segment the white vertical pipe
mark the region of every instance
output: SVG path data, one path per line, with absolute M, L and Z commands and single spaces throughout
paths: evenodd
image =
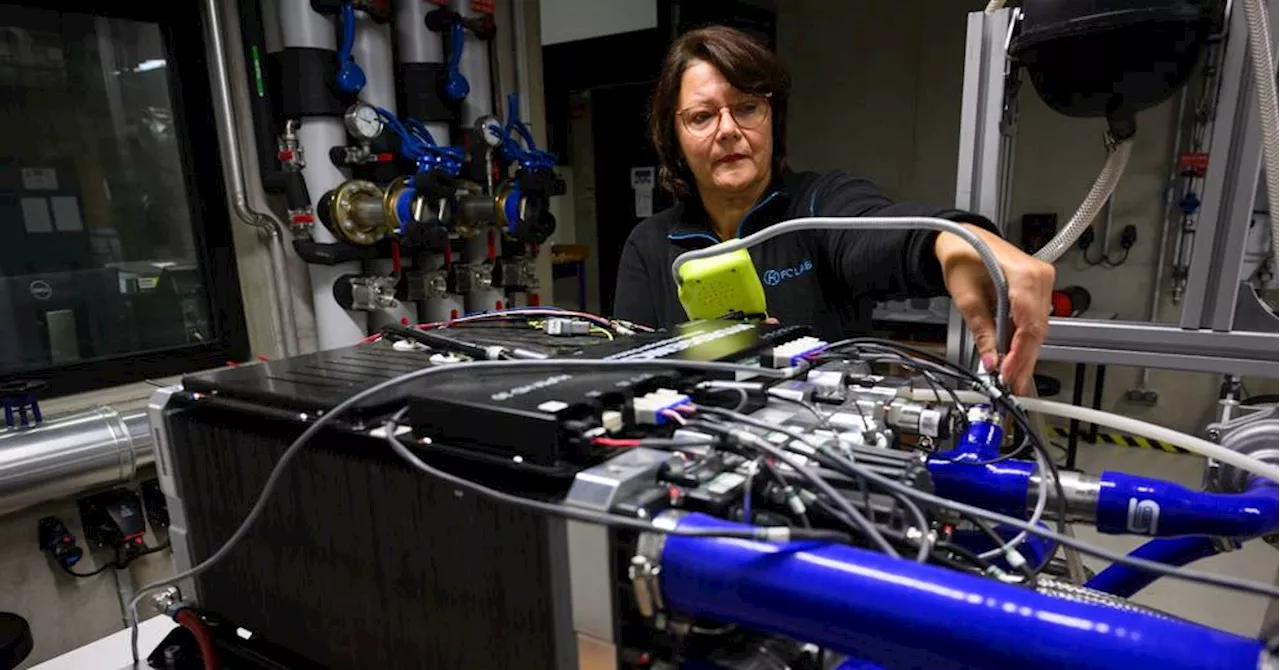
M 348 262 L 335 265 L 308 264 L 316 324 L 318 348 L 323 350 L 356 344 L 365 337 L 367 330 L 367 314 L 341 309 L 333 295 L 333 285 L 338 278 L 347 274 L 362 274 L 360 262 Z M 335 188 L 346 179 L 329 159 L 328 154 L 331 146 L 346 145 L 346 133 L 341 117 L 316 116 L 300 118 L 298 135 L 306 160 L 302 173 L 315 209 L 323 194 Z M 282 48 L 315 48 L 336 51 L 337 45 L 335 27 L 332 20 L 313 11 L 309 0 L 276 0 Z M 314 225 L 312 238 L 318 243 L 332 243 L 337 240 L 324 225 Z
M 395 14 L 394 18 L 397 36 L 397 58 L 400 63 L 441 63 L 445 61 L 442 36 L 427 29 L 425 22 L 426 15 L 435 8 L 434 4 L 418 0 L 401 0 L 395 4 Z M 426 127 L 438 144 L 449 144 L 449 128 L 446 122 L 431 122 L 423 120 Z
M 491 69 L 488 43 L 480 40 L 471 31 L 464 31 L 464 48 L 458 71 L 468 80 L 470 94 L 463 100 L 461 108 L 463 126 L 469 130 L 479 118 L 493 113 L 492 96 Z M 472 10 L 471 0 L 450 0 L 449 7 L 464 17 L 470 18 L 482 15 Z
M 376 23 L 366 12 L 358 11 L 354 43 L 352 49 L 352 57 L 366 75 L 366 84 L 359 96 L 362 101 L 384 109 L 393 114 L 397 113 L 390 25 Z M 418 323 L 417 307 L 410 301 L 400 301 L 397 307 L 370 312 L 368 318 L 368 327 L 372 330 L 378 330 L 388 324 L 397 324 L 406 318 L 411 323 Z M 369 275 L 391 275 L 394 265 L 390 259 L 378 259 L 364 263 Z M 406 269 L 410 262 L 406 254 L 401 263 Z
M 471 93 L 462 101 L 461 110 L 462 124 L 465 131 L 473 128 L 477 120 L 493 113 L 492 97 L 491 66 L 489 55 L 489 44 L 476 38 L 470 31 L 464 31 L 464 47 L 458 70 L 468 81 Z M 495 250 L 497 255 L 501 255 L 502 239 L 494 227 L 471 239 L 466 240 L 464 260 L 469 263 L 481 263 L 489 259 L 489 230 L 494 230 Z M 491 310 L 505 301 L 505 293 L 499 288 L 468 292 L 466 302 L 469 311 Z M 480 15 L 471 9 L 471 0 L 450 0 L 450 8 L 468 18 Z
M 395 3 L 395 17 L 397 56 L 400 63 L 444 63 L 443 36 L 426 28 L 425 17 L 436 6 L 420 0 L 401 0 Z M 423 301 L 419 304 L 421 320 L 427 322 L 439 322 L 463 315 L 466 311 L 463 295 L 449 294 L 443 297 Z M 449 124 L 442 122 L 423 122 L 437 144 L 449 144 Z M 444 254 L 429 254 L 422 259 L 422 270 L 434 270 L 444 266 Z

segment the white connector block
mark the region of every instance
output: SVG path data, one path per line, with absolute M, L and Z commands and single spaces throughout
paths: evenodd
M 549 318 L 544 323 L 544 331 L 547 335 L 556 336 L 570 336 L 585 335 L 589 334 L 591 324 L 587 322 L 574 319 L 562 318 Z
M 633 399 L 634 420 L 636 424 L 645 425 L 662 425 L 670 421 L 670 417 L 664 416 L 664 412 L 678 408 L 692 403 L 688 396 L 669 389 L 659 389 L 642 396 Z
M 777 346 L 772 350 L 771 365 L 775 368 L 781 368 L 796 365 L 806 355 L 824 350 L 829 343 L 812 336 L 805 336 Z

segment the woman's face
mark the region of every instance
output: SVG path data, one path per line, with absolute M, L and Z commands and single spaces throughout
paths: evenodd
M 695 60 L 684 70 L 677 104 L 676 131 L 681 150 L 701 193 L 716 191 L 728 194 L 749 192 L 760 184 L 769 180 L 772 154 L 772 120 L 767 98 L 745 93 L 733 87 L 715 67 L 705 61 Z

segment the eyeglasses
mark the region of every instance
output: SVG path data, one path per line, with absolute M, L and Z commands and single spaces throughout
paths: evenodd
M 745 129 L 753 129 L 761 125 L 768 116 L 769 109 L 768 96 L 759 96 L 745 99 L 732 104 L 716 107 L 708 105 L 698 105 L 678 111 L 677 115 L 688 132 L 696 137 L 707 137 L 717 132 L 723 117 L 722 111 L 727 108 L 738 127 Z

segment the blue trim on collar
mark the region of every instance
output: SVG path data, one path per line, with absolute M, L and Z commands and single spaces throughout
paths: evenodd
M 743 217 L 736 230 L 735 237 L 742 238 L 742 231 L 745 224 L 752 215 L 767 204 L 781 193 L 776 190 L 771 192 L 760 202 L 751 208 Z
M 705 238 L 709 240 L 714 244 L 720 243 L 720 240 L 710 234 L 704 233 L 697 233 L 677 235 L 668 233 L 667 238 L 673 241 L 697 238 Z

